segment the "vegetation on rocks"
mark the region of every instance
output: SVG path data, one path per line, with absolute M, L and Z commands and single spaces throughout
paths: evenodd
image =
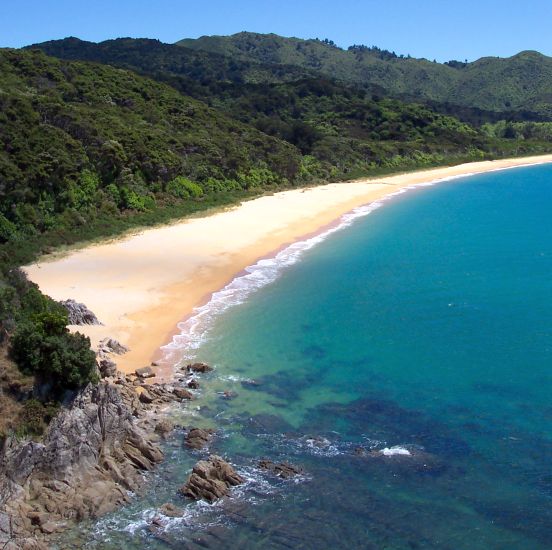
M 9 341 L 8 356 L 3 359 L 3 376 L 0 385 L 4 400 L 18 401 L 31 395 L 40 398 L 25 402 L 23 408 L 15 406 L 6 407 L 2 425 L 3 430 L 16 429 L 19 434 L 40 435 L 52 415 L 52 407 L 44 404 L 61 398 L 66 390 L 73 390 L 97 380 L 95 354 L 90 348 L 90 340 L 80 334 L 72 334 L 67 330 L 68 318 L 67 310 L 63 306 L 44 295 L 18 269 L 12 269 L 5 274 L 0 290 L 0 326 L 5 346 Z M 10 359 L 14 361 L 23 375 L 34 381 L 34 387 L 16 380 L 8 365 Z

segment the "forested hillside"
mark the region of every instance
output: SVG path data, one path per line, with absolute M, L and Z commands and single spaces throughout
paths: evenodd
M 387 98 L 384 89 L 347 84 L 309 70 L 280 65 L 237 59 L 217 53 L 196 52 L 186 48 L 143 39 L 117 39 L 96 44 L 69 38 L 32 46 L 65 59 L 86 59 L 128 68 L 169 84 L 185 94 L 190 94 L 229 116 L 294 145 L 306 156 L 302 165 L 311 171 L 303 176 L 325 179 L 346 178 L 379 170 L 426 166 L 457 158 L 473 159 L 485 155 L 518 154 L 537 146 L 526 141 L 516 142 L 500 141 L 454 118 L 455 108 L 451 107 L 448 117 L 435 112 L 437 108 Z M 466 108 L 461 113 L 469 120 L 476 118 L 481 122 L 501 120 L 497 114 Z
M 0 73 L 2 92 L 0 96 L 0 178 L 2 182 L 2 195 L 0 200 L 1 242 L 26 242 L 41 233 L 71 230 L 103 218 L 109 220 L 127 212 L 144 212 L 184 199 L 198 198 L 220 191 L 247 190 L 257 186 L 283 185 L 295 180 L 301 165 L 300 153 L 296 148 L 231 119 L 199 102 L 184 96 L 170 87 L 139 76 L 134 73 L 105 65 L 59 61 L 38 52 L 3 50 L 0 54 Z
M 526 51 L 509 58 L 486 57 L 471 63 L 456 61 L 443 64 L 424 59 L 416 59 L 371 47 L 360 45 L 352 46 L 345 50 L 337 47 L 331 41 L 309 40 L 244 32 L 229 36 L 205 36 L 198 39 L 184 39 L 178 43 L 187 48 L 224 54 L 238 60 L 292 65 L 324 73 L 344 81 L 381 86 L 391 95 L 408 99 L 444 102 L 493 111 L 525 110 L 533 112 L 545 117 L 552 119 L 552 59 L 537 52 Z

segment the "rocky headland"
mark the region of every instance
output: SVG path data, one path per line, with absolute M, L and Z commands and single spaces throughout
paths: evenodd
M 113 356 L 127 353 L 127 348 L 113 339 L 107 338 L 100 342 L 97 351 L 97 369 L 100 381 L 66 397 L 58 414 L 54 417 L 40 440 L 10 436 L 1 441 L 0 454 L 0 546 L 5 550 L 26 549 L 45 549 L 58 534 L 82 520 L 99 517 L 126 503 L 145 488 L 148 472 L 164 459 L 161 443 L 175 429 L 167 409 L 171 404 L 194 400 L 193 390 L 199 389 L 198 377 L 213 370 L 206 363 L 194 363 L 183 367 L 174 384 L 156 384 L 156 364 L 136 369 L 132 375 L 118 372 Z M 246 481 L 227 461 L 208 452 L 215 430 L 188 426 L 184 434 L 183 446 L 193 452 L 207 452 L 207 458 L 199 460 L 179 492 L 188 498 L 212 502 L 229 495 L 231 488 Z M 301 469 L 288 464 L 262 460 L 258 464 L 259 469 L 285 479 L 302 473 Z M 160 508 L 160 515 L 179 516 L 183 513 L 175 504 L 167 503 Z M 84 305 L 76 304 L 75 309 L 83 314 L 74 324 L 79 324 L 90 318 Z M 159 528 L 153 521 L 152 529 Z
M 129 501 L 132 494 L 139 492 L 147 479 L 145 474 L 164 459 L 159 443 L 173 428 L 164 410 L 171 403 L 192 399 L 193 395 L 187 389 L 166 384 L 146 383 L 144 379 L 135 375 L 125 376 L 115 371 L 115 376 L 106 377 L 104 368 L 103 379 L 97 384 L 91 384 L 66 400 L 57 416 L 52 420 L 41 441 L 23 440 L 10 436 L 3 441 L 0 451 L 0 544 L 4 549 L 29 548 L 47 548 L 48 538 L 81 520 L 100 516 Z M 98 352 L 98 365 L 101 373 L 101 361 L 110 361 L 108 353 L 114 353 L 113 342 Z

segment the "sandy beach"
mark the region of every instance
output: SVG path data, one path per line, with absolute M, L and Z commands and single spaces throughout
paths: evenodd
M 445 178 L 552 161 L 552 155 L 517 159 L 480 162 L 352 182 L 331 184 L 281 192 L 251 200 L 226 210 L 125 236 L 119 239 L 78 249 L 65 254 L 47 258 L 25 268 L 30 279 L 38 284 L 43 292 L 58 300 L 71 298 L 84 303 L 94 312 L 103 324 L 99 326 L 73 327 L 91 338 L 94 347 L 101 338 L 109 336 L 128 346 L 131 351 L 117 359 L 119 369 L 126 372 L 148 365 L 161 355 L 160 347 L 169 342 L 177 330 L 177 324 L 191 314 L 194 308 L 205 303 L 213 292 L 223 287 L 246 267 L 307 235 L 315 233 L 356 207 L 373 202 L 404 187 Z

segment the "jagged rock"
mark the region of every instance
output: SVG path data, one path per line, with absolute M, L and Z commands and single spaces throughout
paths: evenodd
M 185 485 L 181 487 L 180 491 L 183 495 L 196 500 L 206 500 L 209 502 L 213 502 L 227 495 L 231 487 L 244 483 L 245 481 L 234 469 L 231 465 L 218 456 L 212 455 L 206 460 L 199 461 L 194 467 L 192 472 Z
M 116 340 L 108 337 L 100 341 L 98 345 L 98 351 L 106 353 L 113 353 L 121 355 L 129 351 L 129 348 L 123 345 Z
M 213 370 L 213 367 L 212 367 L 207 364 L 199 362 L 195 363 L 186 365 L 186 369 L 188 372 L 205 373 L 209 372 Z
M 60 526 L 57 524 L 53 522 L 45 522 L 47 523 L 41 524 L 40 529 L 42 533 L 48 534 L 52 534 L 60 530 Z
M 69 325 L 101 325 L 102 323 L 97 319 L 96 315 L 83 304 L 71 299 L 59 302 L 64 306 L 68 313 Z
M 103 354 L 98 354 L 98 358 L 97 362 L 98 368 L 101 378 L 114 377 L 118 374 L 117 373 L 116 363 L 107 357 Z
M 242 387 L 247 388 L 254 388 L 259 387 L 263 384 L 262 383 L 256 380 L 249 379 L 247 380 L 243 380 L 241 383 Z
M 204 429 L 191 427 L 185 437 L 185 446 L 192 449 L 198 450 L 204 448 L 209 443 L 213 436 L 215 432 L 211 429 Z
M 165 419 L 163 419 L 156 424 L 154 431 L 162 437 L 164 438 L 166 437 L 173 431 L 174 427 L 173 423 L 169 420 Z
M 135 373 L 138 377 L 143 378 L 151 378 L 156 376 L 151 367 L 143 367 L 135 370 Z
M 229 400 L 236 398 L 239 395 L 235 392 L 230 390 L 227 390 L 219 394 L 222 399 Z
M 49 514 L 45 512 L 40 512 L 32 511 L 27 514 L 27 517 L 31 520 L 31 524 L 34 525 L 40 526 L 48 521 L 49 518 Z
M 154 399 L 150 393 L 145 389 L 141 389 L 143 390 L 139 393 L 139 400 L 143 403 L 148 404 L 153 403 Z
M 188 388 L 193 389 L 199 389 L 200 385 L 199 382 L 194 379 L 193 379 L 189 381 L 188 380 L 187 386 Z
M 258 466 L 262 469 L 268 471 L 273 474 L 284 479 L 287 479 L 303 473 L 303 469 L 292 465 L 288 463 L 284 462 L 280 463 L 276 463 L 270 460 L 260 460 Z
M 153 526 L 160 527 L 164 527 L 164 522 L 158 517 L 154 517 L 151 521 L 151 523 Z
M 179 508 L 171 503 L 165 503 L 159 509 L 162 514 L 168 517 L 182 517 L 183 513 L 182 509 Z
M 182 399 L 191 400 L 194 398 L 193 394 L 189 391 L 183 388 L 173 388 L 173 393 L 178 399 Z

